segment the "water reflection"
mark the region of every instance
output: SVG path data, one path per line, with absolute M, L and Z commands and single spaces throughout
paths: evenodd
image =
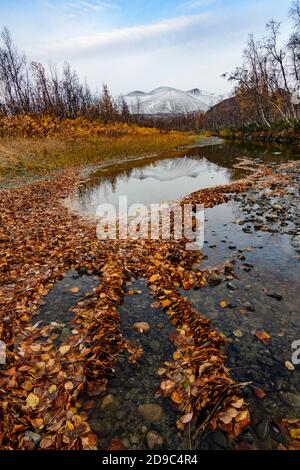
M 240 157 L 247 157 L 258 163 L 284 162 L 299 158 L 300 150 L 295 146 L 274 146 L 243 144 L 224 144 L 205 147 L 195 147 L 167 153 L 159 160 L 152 158 L 146 160 L 137 160 L 102 169 L 94 173 L 87 182 L 80 186 L 77 194 L 71 202 L 72 206 L 80 212 L 89 215 L 94 215 L 99 204 L 106 203 L 118 204 L 119 196 L 127 196 L 129 205 L 136 203 L 149 204 L 178 199 L 187 194 L 202 188 L 211 187 L 238 179 L 245 175 L 245 170 L 233 167 Z

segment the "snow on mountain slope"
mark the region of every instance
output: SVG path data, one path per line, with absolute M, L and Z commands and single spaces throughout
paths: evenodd
M 132 112 L 148 115 L 171 115 L 191 113 L 199 111 L 205 112 L 222 99 L 222 97 L 204 92 L 196 88 L 187 92 L 169 87 L 159 87 L 148 93 L 140 91 L 132 92 L 125 96 L 125 98 Z

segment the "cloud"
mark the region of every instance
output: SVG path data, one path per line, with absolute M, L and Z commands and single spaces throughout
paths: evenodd
M 190 0 L 186 2 L 185 6 L 190 9 L 195 9 L 204 7 L 212 5 L 215 1 L 216 0 Z
M 60 3 L 57 7 L 61 12 L 70 17 L 77 17 L 84 14 L 88 14 L 95 13 L 117 8 L 119 6 L 112 0 L 71 0 L 69 1 L 65 1 Z M 57 6 L 49 4 L 50 8 L 51 7 L 57 8 L 56 7 Z
M 193 15 L 176 17 L 164 20 L 151 24 L 120 28 L 105 32 L 94 33 L 86 36 L 78 36 L 68 39 L 63 42 L 53 42 L 44 46 L 44 52 L 59 57 L 67 56 L 80 57 L 87 54 L 92 54 L 100 52 L 111 52 L 114 50 L 124 50 L 132 47 L 139 48 L 143 46 L 163 45 L 161 41 L 174 39 L 175 35 L 176 41 L 180 40 L 181 33 L 187 37 L 186 32 L 205 24 L 210 17 L 208 13 Z

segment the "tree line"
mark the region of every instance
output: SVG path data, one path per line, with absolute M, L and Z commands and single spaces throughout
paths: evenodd
M 0 115 L 20 115 L 30 114 L 34 115 L 47 114 L 62 118 L 74 118 L 81 116 L 92 118 L 100 118 L 103 122 L 128 121 L 133 120 L 123 95 L 115 100 L 111 96 L 108 87 L 104 84 L 101 94 L 93 93 L 86 82 L 82 84 L 77 74 L 71 67 L 69 63 L 64 64 L 60 73 L 55 66 L 51 66 L 47 69 L 39 62 L 28 62 L 25 54 L 19 51 L 12 39 L 10 32 L 5 26 L 0 34 Z
M 280 40 L 281 23 L 273 20 L 267 24 L 264 37 L 257 40 L 252 33 L 249 37 L 247 44 L 243 52 L 243 60 L 242 65 L 236 68 L 233 72 L 222 75 L 235 85 L 234 94 L 239 111 L 233 124 L 231 116 L 224 115 L 224 121 L 231 125 L 247 125 L 254 124 L 269 127 L 276 121 L 281 121 L 293 127 L 300 117 L 300 0 L 294 0 L 289 10 L 289 16 L 292 28 L 288 41 L 283 45 Z

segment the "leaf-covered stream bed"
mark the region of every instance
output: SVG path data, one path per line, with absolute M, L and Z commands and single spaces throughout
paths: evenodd
M 128 281 L 124 302 L 118 309 L 121 320 L 121 330 L 129 351 L 137 354 L 133 361 L 125 348 L 119 356 L 114 373 L 105 390 L 96 397 L 81 395 L 81 407 L 87 414 L 90 426 L 97 436 L 97 446 L 101 449 L 152 449 L 156 448 L 173 449 L 277 449 L 289 445 L 290 435 L 285 420 L 298 420 L 300 413 L 300 368 L 292 365 L 292 343 L 300 338 L 299 300 L 300 278 L 299 251 L 300 212 L 299 205 L 299 176 L 295 175 L 294 183 L 284 195 L 270 197 L 269 190 L 250 190 L 234 197 L 231 201 L 206 210 L 204 256 L 201 267 L 211 267 L 227 263 L 231 266 L 227 274 L 212 274 L 206 287 L 199 290 L 181 290 L 181 294 L 189 299 L 200 314 L 211 320 L 214 328 L 226 337 L 227 364 L 235 381 L 250 383 L 243 393 L 250 406 L 251 423 L 235 441 L 231 440 L 220 429 L 214 432 L 208 428 L 197 440 L 191 439 L 197 423 L 191 422 L 182 433 L 175 427 L 179 416 L 175 403 L 158 395 L 160 378 L 156 371 L 176 352 L 176 331 L 164 311 L 156 306 L 144 280 Z M 88 275 L 84 270 L 80 272 L 69 272 L 44 299 L 38 318 L 44 322 L 56 322 L 60 336 L 57 345 L 71 337 L 72 306 L 90 296 L 100 281 L 100 277 Z M 143 333 L 134 327 L 138 322 L 146 322 L 150 330 Z
M 0 261 L 1 286 L 0 297 L 1 339 L 6 348 L 6 358 L 0 369 L 0 447 L 4 449 L 85 449 L 162 448 L 166 449 L 299 448 L 299 367 L 292 359 L 292 343 L 299 339 L 299 208 L 299 164 L 266 165 L 239 158 L 234 167 L 249 174 L 229 184 L 201 190 L 187 196 L 181 203 L 204 204 L 206 211 L 206 232 L 203 253 L 185 250 L 185 241 L 120 240 L 104 242 L 97 238 L 94 222 L 81 217 L 66 208 L 62 202 L 83 180 L 73 172 L 67 172 L 58 178 L 2 193 L 0 235 L 3 248 Z

